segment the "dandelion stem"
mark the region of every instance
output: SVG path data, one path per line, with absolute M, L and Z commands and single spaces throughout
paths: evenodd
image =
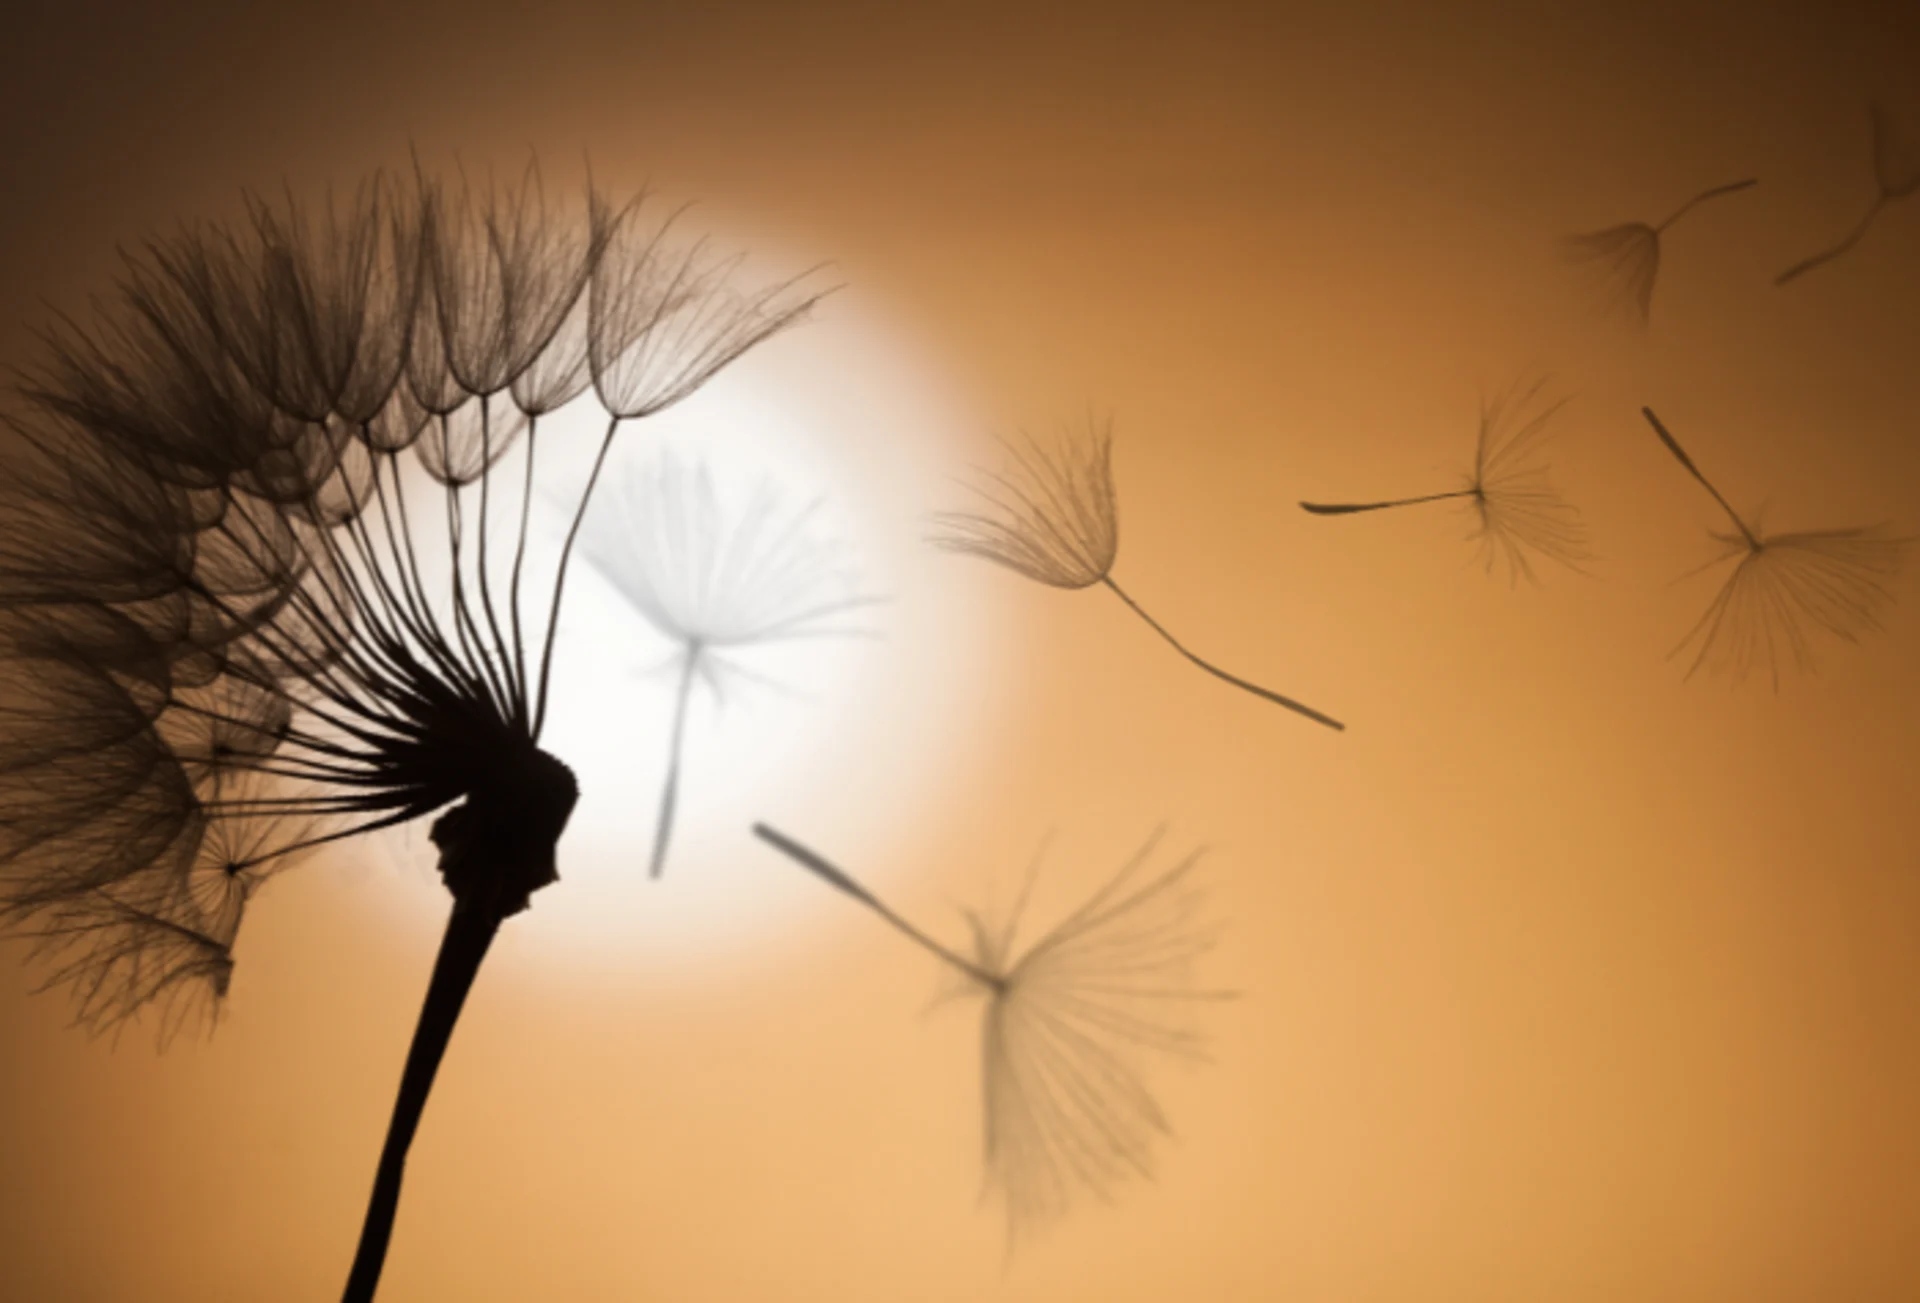
M 406 1159 L 440 1063 L 468 993 L 502 919 L 490 908 L 456 903 L 448 920 L 405 1066 L 357 1251 L 343 1297 L 343 1303 L 370 1303 L 375 1294 L 391 1236 Z
M 703 649 L 698 639 L 687 644 L 685 662 L 679 684 L 670 741 L 669 766 L 662 794 L 649 873 L 654 880 L 662 877 L 676 809 L 686 717 L 694 679 Z
M 1300 505 L 1303 510 L 1316 515 L 1330 515 L 1349 514 L 1475 496 L 1478 490 L 1471 488 L 1401 499 L 1357 504 L 1327 504 L 1301 501 Z
M 1650 408 L 1644 406 L 1641 411 L 1658 436 L 1669 450 L 1712 496 L 1734 523 L 1750 548 L 1757 551 L 1760 547 L 1759 539 L 1727 501 L 1697 467 L 1675 438 Z
M 553 596 L 541 659 L 539 688 L 533 718 L 533 737 L 537 740 L 543 728 L 552 664 L 553 651 L 568 565 L 595 486 L 602 471 L 622 417 L 611 416 L 586 485 L 578 504 L 557 565 Z
M 966 976 L 992 990 L 1004 989 L 1005 979 L 967 960 L 931 938 L 893 911 L 848 874 L 815 852 L 763 823 L 757 823 L 752 827 L 755 834 L 828 883 L 871 909 L 895 928 L 928 952 Z
M 1150 615 L 1108 576 L 1103 576 L 1102 582 L 1186 659 L 1213 676 L 1271 702 L 1287 708 L 1336 730 L 1344 730 L 1344 724 L 1299 702 L 1231 674 L 1201 658 L 1187 648 L 1169 631 Z
M 1882 192 L 1875 199 L 1853 230 L 1835 245 L 1800 261 L 1776 276 L 1775 286 L 1784 286 L 1801 275 L 1822 265 L 1850 251 L 1864 235 L 1885 203 L 1887 196 Z
M 1657 233 L 1662 232 L 1672 225 L 1682 216 L 1699 204 L 1708 200 L 1749 188 L 1757 184 L 1757 178 L 1748 178 L 1743 180 L 1714 187 L 1700 193 L 1688 200 L 1663 221 L 1652 228 Z

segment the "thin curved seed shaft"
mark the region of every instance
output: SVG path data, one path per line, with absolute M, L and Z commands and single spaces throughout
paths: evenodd
M 527 461 L 524 481 L 518 534 L 510 581 L 510 620 L 513 637 L 513 651 L 520 691 L 516 721 L 523 729 L 530 724 L 526 694 L 528 674 L 522 623 L 521 595 L 521 579 L 528 538 L 529 522 L 533 499 L 537 417 L 530 416 L 526 435 Z
M 384 724 L 384 719 L 337 679 L 330 669 L 308 673 L 307 683 L 317 697 L 342 712 L 338 716 L 310 701 L 304 707 L 318 719 L 363 741 L 378 741 L 374 737 L 346 722 L 346 716 Z M 269 623 L 256 630 L 256 637 L 274 654 L 291 663 L 299 661 L 298 648 L 287 642 L 285 634 Z M 204 586 L 194 585 L 191 590 L 237 624 L 246 617 Z M 294 598 L 302 595 L 295 589 Z
M 345 597 L 361 621 L 365 623 L 373 640 L 392 639 L 404 624 L 404 614 L 397 606 L 376 567 L 372 570 L 375 584 L 364 584 L 348 554 L 330 528 L 315 531 L 316 542 L 332 564 L 340 586 L 337 590 Z M 367 560 L 359 546 L 359 536 L 349 523 L 345 531 L 348 540 L 361 560 Z M 226 521 L 218 528 L 226 537 L 235 539 L 244 549 L 247 545 L 235 537 Z M 251 528 L 255 543 L 265 543 L 257 527 Z
M 358 615 L 365 639 L 347 641 L 342 650 L 342 662 L 352 668 L 360 684 L 378 681 L 384 673 L 405 673 L 402 658 L 408 657 L 407 633 L 420 634 L 410 626 L 410 615 L 396 603 L 379 568 L 377 558 L 361 540 L 363 536 L 349 524 L 347 534 L 355 543 L 354 551 L 376 581 L 370 588 L 362 582 L 345 551 L 325 531 L 321 531 L 322 543 L 332 558 L 345 596 Z M 303 590 L 290 594 L 289 605 L 312 619 L 324 618 L 309 595 Z M 368 593 L 382 594 L 381 602 L 376 604 Z M 329 591 L 341 591 L 329 585 Z
M 1101 581 L 1186 659 L 1215 677 L 1264 699 L 1287 708 L 1336 730 L 1344 730 L 1344 724 L 1304 704 L 1236 676 L 1210 663 L 1189 650 L 1169 631 L 1150 615 L 1108 576 Z
M 616 415 L 611 417 L 584 490 L 577 507 L 557 565 L 553 596 L 541 659 L 539 688 L 533 718 L 532 736 L 537 741 L 543 729 L 558 622 L 568 566 L 586 511 L 622 418 Z
M 495 665 L 493 651 L 466 595 L 464 580 L 466 521 L 458 490 L 449 486 L 447 498 L 455 629 L 461 645 L 479 668 L 484 687 L 499 714 L 507 716 L 511 709 L 511 693 L 500 677 L 500 669 Z
M 376 456 L 372 462 L 373 485 L 369 504 L 378 505 L 386 544 L 386 555 L 394 560 L 394 574 L 388 577 L 381 551 L 368 525 L 368 512 L 364 510 L 349 519 L 346 526 L 368 574 L 379 587 L 388 591 L 403 626 L 408 628 L 423 642 L 427 640 L 426 626 L 421 614 L 420 598 L 414 589 L 408 569 L 399 557 L 397 533 L 384 488 L 386 464 Z
M 1750 548 L 1758 549 L 1760 545 L 1757 537 L 1728 502 L 1696 466 L 1674 437 L 1650 408 L 1643 406 L 1642 412 L 1659 437 L 1669 450 L 1680 462 L 1707 490 L 1735 524 Z
M 388 452 L 386 466 L 394 485 L 391 506 L 385 487 L 385 477 L 377 473 L 374 483 L 376 501 L 379 505 L 388 550 L 394 561 L 394 572 L 401 582 L 409 604 L 421 629 L 420 641 L 449 673 L 465 671 L 451 658 L 444 633 L 427 597 L 414 546 L 397 452 Z
M 216 723 L 232 725 L 244 729 L 258 730 L 259 726 L 254 720 L 207 708 L 185 700 L 169 701 L 168 709 Z M 277 735 L 281 741 L 294 746 L 344 757 L 352 757 L 358 754 L 290 726 Z
M 1700 193 L 1684 203 L 1663 221 L 1652 228 L 1656 233 L 1663 232 L 1694 207 L 1705 201 L 1749 188 L 1757 184 L 1757 178 L 1748 178 L 1743 180 L 1711 188 Z
M 755 823 L 752 828 L 755 834 L 828 883 L 871 909 L 904 935 L 931 954 L 974 981 L 996 991 L 1004 987 L 1006 980 L 967 960 L 929 937 L 892 910 L 845 872 L 815 852 L 763 823 Z
M 492 681 L 491 667 L 484 665 L 485 658 L 478 646 L 477 630 L 466 600 L 463 569 L 462 526 L 458 492 L 450 476 L 442 486 L 443 510 L 450 560 L 451 621 L 457 645 L 475 681 Z M 452 468 L 453 458 L 449 417 L 442 413 L 438 418 L 443 460 Z
M 502 920 L 499 914 L 481 907 L 463 908 L 457 902 L 449 917 L 409 1053 L 353 1265 L 342 1298 L 344 1303 L 372 1303 L 392 1233 L 406 1158 L 442 1058 L 472 983 Z
M 289 855 L 308 850 L 350 837 L 380 830 L 419 817 L 419 810 L 406 808 L 390 814 L 343 829 L 302 839 L 240 862 L 240 868 L 249 868 Z
M 378 548 L 361 515 L 347 521 L 345 527 L 357 557 L 392 617 L 391 636 L 401 644 L 410 639 L 423 647 L 432 647 L 426 626 L 420 621 L 414 595 L 408 586 L 405 568 L 396 564 L 395 580 L 391 581 L 385 571 Z M 401 588 L 396 592 L 394 585 L 396 580 Z M 384 514 L 384 498 L 380 504 Z M 349 576 L 349 582 L 358 582 Z
M 1466 489 L 1401 499 L 1357 504 L 1327 504 L 1302 501 L 1298 504 L 1304 510 L 1312 514 L 1327 515 L 1349 514 L 1475 496 L 1476 490 Z
M 662 794 L 649 873 L 656 880 L 662 876 L 676 810 L 686 717 L 693 684 L 702 651 L 701 645 L 696 641 L 688 645 L 686 659 L 679 685 L 671 734 L 668 772 Z
M 1886 201 L 1886 196 L 1882 194 L 1877 196 L 1854 229 L 1837 244 L 1800 261 L 1778 275 L 1775 280 L 1776 286 L 1783 286 L 1803 274 L 1839 257 L 1852 249 L 1864 235 Z
M 400 525 L 397 546 L 404 558 L 404 572 L 411 575 L 413 587 L 418 594 L 428 627 L 436 643 L 463 675 L 470 673 L 467 666 L 453 657 L 453 640 L 448 638 L 428 596 L 429 589 L 420 566 L 412 529 L 407 493 L 402 478 L 398 452 L 390 452 L 388 456 L 393 484 L 392 499 L 395 517 Z M 389 524 L 389 542 L 394 542 Z
M 491 436 L 491 412 L 487 399 L 483 396 L 481 415 L 482 466 L 488 468 L 481 473 L 477 551 L 478 584 L 485 618 L 493 640 L 493 651 L 499 655 L 508 698 L 506 703 L 512 718 L 523 717 L 525 685 L 516 678 L 515 664 L 496 613 L 492 595 L 488 559 L 489 506 L 492 459 Z

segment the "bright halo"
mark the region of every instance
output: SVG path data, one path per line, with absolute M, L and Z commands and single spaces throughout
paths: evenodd
M 860 602 L 824 621 L 807 637 L 769 640 L 726 656 L 737 672 L 694 682 L 687 703 L 671 837 L 660 879 L 648 879 L 686 649 L 659 628 L 584 547 L 577 547 L 567 572 L 544 746 L 575 771 L 582 796 L 560 845 L 560 879 L 502 931 L 499 946 L 559 982 L 656 965 L 681 971 L 694 953 L 734 968 L 744 954 L 764 955 L 767 939 L 841 903 L 750 836 L 755 819 L 815 815 L 867 856 L 897 855 L 909 847 L 916 816 L 948 790 L 990 725 L 995 625 L 970 568 L 925 546 L 928 515 L 946 503 L 970 421 L 943 386 L 839 294 L 812 321 L 762 346 L 675 408 L 622 429 L 588 506 L 589 525 L 611 536 L 608 516 L 636 509 L 633 486 L 666 464 L 709 477 L 724 521 L 738 521 L 758 490 L 771 496 L 777 522 L 808 509 L 806 536 L 834 544 Z M 531 624 L 544 630 L 544 597 L 605 419 L 588 397 L 546 422 L 539 437 L 534 513 L 526 566 Z M 409 871 L 433 860 L 423 827 L 389 843 Z M 512 545 L 513 513 L 497 508 L 489 528 L 497 574 Z M 410 893 L 437 924 L 445 905 L 441 892 Z M 497 477 L 504 486 L 524 473 L 519 448 Z

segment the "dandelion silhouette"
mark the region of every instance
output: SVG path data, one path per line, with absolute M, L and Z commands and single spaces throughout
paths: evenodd
M 794 280 L 743 293 L 701 242 L 683 246 L 641 200 L 616 207 L 591 186 L 582 214 L 549 206 L 534 166 L 512 185 L 374 177 L 343 204 L 251 201 L 243 223 L 187 227 L 136 252 L 90 329 L 67 321 L 51 332 L 0 460 L 0 912 L 52 952 L 85 1026 L 111 1029 L 157 1005 L 164 1038 L 215 1006 L 228 987 L 242 911 L 259 884 L 306 849 L 428 816 L 452 907 L 404 1071 L 344 1298 L 371 1299 L 384 1262 L 408 1149 L 456 1018 L 498 927 L 557 877 L 556 846 L 578 795 L 572 772 L 541 746 L 567 562 L 601 467 L 620 428 L 679 402 L 749 349 L 802 318 L 819 296 Z M 527 591 L 527 519 L 541 418 L 592 388 L 609 421 L 547 589 Z
M 1758 183 L 1754 177 L 1701 191 L 1657 224 L 1633 222 L 1568 237 L 1562 241 L 1562 253 L 1569 261 L 1594 267 L 1602 284 L 1611 290 L 1606 307 L 1612 311 L 1629 304 L 1641 325 L 1647 324 L 1661 257 L 1661 236 L 1683 216 L 1703 202 L 1750 188 Z
M 1201 920 L 1205 897 L 1193 877 L 1202 853 L 1196 850 L 1159 873 L 1145 873 L 1162 837 L 1157 831 L 1102 887 L 1065 918 L 1015 954 L 1017 935 L 1040 863 L 1037 857 L 1012 908 L 1003 919 L 970 912 L 971 951 L 964 955 L 933 940 L 822 856 L 765 824 L 754 825 L 756 835 L 877 915 L 934 957 L 987 1002 L 982 1031 L 985 1193 L 1000 1199 L 1008 1220 L 1009 1248 L 1024 1234 L 1067 1213 L 1080 1191 L 1106 1198 L 1114 1185 L 1132 1176 L 1152 1179 L 1154 1139 L 1172 1132 L 1143 1078 L 1154 1055 L 1204 1061 L 1205 1039 L 1183 1016 L 1194 1004 L 1234 998 L 1234 993 L 1197 987 L 1194 966 L 1214 945 L 1218 928 Z
M 1511 582 L 1536 579 L 1529 556 L 1531 551 L 1581 573 L 1590 556 L 1578 511 L 1558 496 L 1541 456 L 1550 439 L 1549 424 L 1566 399 L 1535 407 L 1545 383 L 1544 379 L 1516 385 L 1499 398 L 1483 404 L 1474 463 L 1463 488 L 1401 499 L 1349 504 L 1299 503 L 1303 510 L 1316 515 L 1344 515 L 1445 501 L 1466 501 L 1476 522 L 1467 539 L 1479 543 L 1479 553 L 1489 574 L 1504 560 Z
M 879 600 L 861 592 L 843 545 L 816 532 L 819 501 L 795 511 L 785 510 L 771 484 L 762 479 L 742 509 L 729 513 L 708 465 L 690 466 L 664 453 L 628 480 L 582 530 L 579 551 L 657 630 L 680 646 L 680 665 L 669 751 L 650 866 L 651 877 L 663 874 L 678 801 L 687 713 L 696 681 L 720 696 L 728 677 L 756 678 L 739 660 L 740 654 L 786 640 L 855 633 L 837 618 Z
M 1809 625 L 1855 643 L 1864 632 L 1880 630 L 1880 612 L 1893 601 L 1885 583 L 1899 570 L 1908 539 L 1888 537 L 1881 527 L 1861 527 L 1771 534 L 1743 519 L 1705 476 L 1650 407 L 1641 411 L 1665 447 L 1708 492 L 1735 525 L 1735 534 L 1711 534 L 1724 551 L 1691 574 L 1737 557 L 1738 562 L 1700 620 L 1670 655 L 1694 654 L 1686 677 L 1702 670 L 1728 674 L 1737 682 L 1764 664 L 1777 691 L 1781 660 L 1788 657 L 1801 672 L 1813 669 Z
M 1004 444 L 1014 466 L 1008 473 L 987 473 L 976 490 L 987 503 L 987 511 L 940 513 L 932 542 L 943 549 L 984 558 L 1050 587 L 1078 590 L 1101 584 L 1111 591 L 1188 661 L 1220 680 L 1335 729 L 1344 730 L 1344 724 L 1304 704 L 1229 673 L 1188 649 L 1111 577 L 1118 549 L 1117 504 L 1111 466 L 1111 432 L 1104 427 L 1090 427 L 1084 437 L 1066 429 L 1050 448 L 1029 434 Z
M 1860 240 L 1885 206 L 1892 200 L 1908 197 L 1920 188 L 1920 147 L 1912 139 L 1903 137 L 1887 108 L 1876 99 L 1868 103 L 1876 194 L 1855 227 L 1836 244 L 1804 259 L 1783 271 L 1775 279 L 1776 286 L 1783 286 L 1812 270 L 1850 251 Z

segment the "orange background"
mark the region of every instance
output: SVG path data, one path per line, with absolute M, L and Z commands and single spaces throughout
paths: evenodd
M 1114 414 L 1123 584 L 1199 651 L 1348 721 L 1338 737 L 1189 670 L 1109 597 L 1054 592 L 958 559 L 927 570 L 991 609 L 1004 646 L 978 696 L 986 738 L 906 831 L 863 842 L 869 796 L 759 810 L 868 875 L 945 937 L 986 869 L 1018 866 L 1051 827 L 1061 869 L 1090 880 L 1166 819 L 1179 846 L 1203 841 L 1229 931 L 1213 975 L 1247 993 L 1212 1019 L 1218 1063 L 1162 1082 L 1179 1133 L 1157 1181 L 1080 1214 L 1005 1267 L 998 1220 L 977 1210 L 975 1036 L 960 1010 L 919 1017 L 936 982 L 922 957 L 743 837 L 735 846 L 796 922 L 757 948 L 644 954 L 572 981 L 535 909 L 483 972 L 416 1143 L 382 1299 L 965 1300 L 1780 1300 L 1920 1297 L 1920 905 L 1915 595 L 1905 578 L 1886 630 L 1781 687 L 1689 681 L 1663 656 L 1707 603 L 1712 508 L 1637 417 L 1651 403 L 1736 504 L 1786 528 L 1885 521 L 1920 530 L 1920 201 L 1892 204 L 1852 255 L 1781 290 L 1772 274 L 1844 232 L 1871 197 L 1865 96 L 1920 124 L 1920 32 L 1884 5 L 1403 5 L 1248 8 L 781 6 L 212 7 L 24 6 L 0 51 L 0 344 L 20 359 L 48 302 L 73 308 L 112 273 L 114 246 L 290 176 L 347 181 L 408 151 L 516 167 L 526 154 L 706 199 L 744 229 L 837 263 L 853 309 L 880 314 L 962 393 L 980 429 Z M 0 1296 L 40 1301 L 336 1298 L 435 940 L 431 912 L 369 928 L 392 895 L 428 896 L 432 877 L 369 851 L 306 864 L 249 913 L 227 1022 L 209 1044 L 90 1043 L 22 966 L 0 988 Z M 1554 467 L 1601 555 L 1592 580 L 1548 568 L 1537 590 L 1481 575 L 1448 507 L 1319 521 L 1293 503 L 1441 490 L 1471 452 L 1478 396 L 1532 364 L 1571 393 Z M 1558 235 L 1661 216 L 1697 190 L 1752 174 L 1762 181 L 1673 228 L 1645 335 L 1590 320 L 1552 249 Z

